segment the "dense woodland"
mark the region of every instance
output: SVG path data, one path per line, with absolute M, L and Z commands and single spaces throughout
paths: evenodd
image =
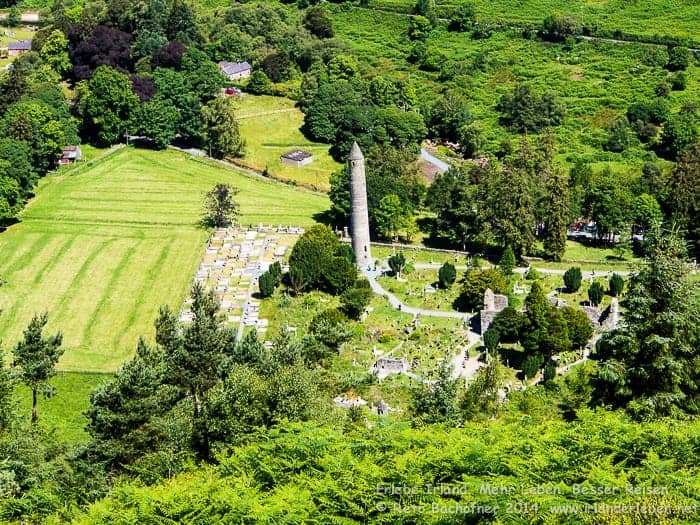
M 288 273 L 277 264 L 259 278 L 260 297 L 272 297 L 279 289 L 290 302 L 320 292 L 339 305 L 316 312 L 296 336 L 282 329 L 269 348 L 252 331 L 240 342 L 221 318 L 215 293 L 197 286 L 190 291 L 194 321 L 185 324 L 166 306 L 153 321 L 155 340 L 139 340 L 132 358 L 90 394 L 86 442 L 65 443 L 42 424 L 42 401 L 54 393 L 51 381 L 63 350 L 61 333 L 46 330 L 47 314 L 35 316 L 20 341 L 2 341 L 0 372 L 0 521 L 42 523 L 246 522 L 441 523 L 600 523 L 598 514 L 556 510 L 567 504 L 631 504 L 640 502 L 625 486 L 667 487 L 669 491 L 644 495 L 643 502 L 671 510 L 662 515 L 609 512 L 605 523 L 694 523 L 700 520 L 698 493 L 700 446 L 700 295 L 694 261 L 700 253 L 700 123 L 696 43 L 685 37 L 610 30 L 571 15 L 550 12 L 525 28 L 496 22 L 480 3 L 438 7 L 425 0 L 409 5 L 250 2 L 215 7 L 176 0 L 53 3 L 31 46 L 0 79 L 0 220 L 10 225 L 31 197 L 39 179 L 56 168 L 64 146 L 83 143 L 106 148 L 131 139 L 141 147 L 162 149 L 172 144 L 199 148 L 216 158 L 243 156 L 247 139 L 239 132 L 235 99 L 220 94 L 229 83 L 218 71 L 217 61 L 249 61 L 254 71 L 243 87 L 248 93 L 292 97 L 304 113 L 303 132 L 312 140 L 328 144 L 332 155 L 342 161 L 354 140 L 366 151 L 369 220 L 374 239 L 424 243 L 476 252 L 498 264 L 493 268 L 470 267 L 458 284 L 450 262 L 439 269 L 439 287 L 460 289 L 454 307 L 464 312 L 478 311 L 486 288 L 508 294 L 513 267 L 526 256 L 561 261 L 573 223 L 596 223 L 593 246 L 632 247 L 642 261 L 630 277 L 611 276 L 607 295 L 623 296 L 624 321 L 597 341 L 591 361 L 557 377 L 554 355 L 584 348 L 594 331 L 581 309 L 552 307 L 534 273 L 522 308 L 505 308 L 483 338 L 486 364 L 469 385 L 452 378 L 450 367 L 442 365 L 430 382 L 410 385 L 405 412 L 382 420 L 359 407 L 340 412 L 329 401 L 335 394 L 376 383 L 376 378 L 339 371 L 332 365 L 346 343 L 363 334 L 362 318 L 372 298 L 368 280 L 360 277 L 350 248 L 331 229 L 348 225 L 350 202 L 345 169 L 332 175 L 327 224 L 310 227 L 291 250 Z M 588 100 L 545 85 L 525 64 L 494 51 L 505 41 L 537 53 L 600 59 L 602 43 L 576 40 L 591 35 L 647 42 L 610 52 L 642 78 L 620 83 L 620 93 Z M 506 372 L 497 349 L 515 343 L 523 350 L 519 371 L 527 378 L 542 372 L 542 383 L 501 398 Z M 426 138 L 451 165 L 449 171 L 426 178 L 416 159 Z M 377 489 L 404 482 L 412 486 L 465 485 L 466 493 L 395 494 Z M 355 38 L 348 18 L 376 17 L 375 40 Z M 22 415 L 14 394 L 21 384 L 32 393 L 32 413 Z M 424 506 L 476 503 L 483 507 L 424 514 Z M 208 197 L 214 201 L 223 196 L 234 211 L 235 189 L 218 186 Z M 582 285 L 578 267 L 564 275 L 565 287 L 574 292 Z M 488 86 L 507 66 L 517 70 L 498 91 Z M 598 283 L 587 290 L 590 303 L 598 307 L 605 292 Z M 407 268 L 400 252 L 388 260 L 395 277 Z M 580 485 L 618 487 L 612 494 L 573 490 Z M 224 226 L 234 215 L 210 216 L 206 226 Z M 483 486 L 511 486 L 516 493 L 484 493 Z M 603 122 L 595 126 L 583 118 L 588 112 Z M 462 57 L 453 53 L 456 40 L 466 49 Z M 548 488 L 547 493 L 527 494 L 534 487 Z

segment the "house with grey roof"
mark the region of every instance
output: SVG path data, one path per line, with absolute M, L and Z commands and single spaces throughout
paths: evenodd
M 217 63 L 222 74 L 227 77 L 228 80 L 234 80 L 249 77 L 252 71 L 252 66 L 247 61 L 239 62 L 229 62 L 224 61 Z
M 32 41 L 31 39 L 21 40 L 22 41 L 10 42 L 8 44 L 8 56 L 11 57 L 18 56 L 31 51 Z

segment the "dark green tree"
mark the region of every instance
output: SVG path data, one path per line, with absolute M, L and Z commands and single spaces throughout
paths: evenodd
M 593 327 L 590 320 L 585 312 L 577 308 L 567 306 L 559 310 L 566 322 L 570 341 L 574 348 L 582 348 L 586 345 L 593 335 Z
M 394 254 L 388 258 L 388 264 L 391 270 L 396 277 L 399 278 L 401 277 L 401 273 L 405 268 L 407 264 L 406 258 L 402 251 Z
M 371 289 L 367 286 L 359 285 L 356 282 L 356 285 L 344 291 L 341 295 L 340 299 L 341 305 L 341 309 L 349 319 L 358 320 L 361 316 L 371 301 L 372 293 Z M 368 283 L 366 280 L 363 281 Z
M 319 341 L 332 352 L 337 352 L 341 345 L 349 340 L 352 336 L 353 330 L 351 325 L 343 313 L 337 309 L 327 309 L 316 315 L 311 321 L 309 325 L 309 334 Z
M 271 296 L 274 292 L 276 285 L 276 277 L 268 271 L 260 275 L 258 285 L 259 283 L 259 293 L 262 298 L 266 298 Z
M 500 335 L 497 330 L 491 327 L 483 334 L 484 345 L 489 352 L 493 352 L 498 348 L 500 341 Z
M 475 311 L 481 309 L 483 303 L 485 290 L 489 288 L 496 293 L 507 293 L 508 284 L 507 279 L 500 271 L 492 269 L 484 270 L 472 270 L 465 273 L 460 295 L 456 302 L 456 305 L 460 311 Z
M 614 273 L 609 280 L 609 292 L 612 296 L 616 297 L 620 296 L 623 290 L 624 286 L 624 280 L 622 276 L 616 273 Z
M 307 9 L 302 22 L 304 27 L 309 30 L 310 33 L 321 39 L 331 38 L 334 36 L 333 23 L 331 18 L 324 7 L 320 5 L 314 5 Z
M 169 101 L 156 96 L 144 105 L 139 122 L 141 133 L 146 136 L 152 139 L 154 144 L 157 149 L 162 149 L 168 146 L 176 136 L 179 119 L 179 113 L 176 107 Z
M 582 273 L 580 267 L 572 267 L 565 271 L 563 279 L 568 293 L 574 293 L 578 291 L 582 283 Z
M 441 288 L 445 289 L 449 289 L 454 283 L 456 279 L 457 275 L 456 269 L 454 265 L 447 260 L 440 268 L 438 271 L 438 280 Z
M 509 306 L 497 314 L 492 323 L 490 329 L 496 331 L 499 335 L 500 341 L 506 343 L 518 343 L 523 326 L 527 321 L 525 315 L 517 310 L 513 306 Z
M 234 103 L 232 97 L 218 96 L 202 107 L 202 114 L 204 121 L 204 136 L 210 155 L 220 159 L 229 156 L 235 157 L 242 155 L 245 144 L 240 134 Z
M 594 281 L 589 287 L 587 292 L 590 303 L 594 306 L 598 306 L 602 301 L 604 295 L 604 291 L 602 285 L 598 281 Z
M 231 364 L 235 351 L 235 334 L 223 321 L 219 313 L 219 303 L 212 290 L 206 291 L 201 284 L 195 283 L 191 291 L 193 320 L 186 324 L 179 324 L 174 314 L 166 307 L 161 308 L 156 324 L 156 340 L 164 350 L 169 382 L 179 388 L 181 392 L 186 393 L 192 416 L 192 426 L 191 443 L 193 449 L 201 459 L 210 459 L 210 439 L 207 428 L 207 419 L 211 416 L 205 411 L 209 392 L 220 377 L 225 376 L 227 366 Z
M 139 107 L 139 100 L 132 90 L 132 83 L 126 75 L 106 66 L 99 66 L 87 84 L 87 90 L 80 95 L 79 107 L 83 115 L 87 133 L 103 144 L 112 144 L 125 135 L 130 134 L 137 128 L 137 119 Z
M 648 254 L 638 273 L 631 277 L 624 305 L 625 313 L 620 327 L 603 335 L 596 347 L 595 357 L 599 362 L 593 377 L 594 403 L 623 407 L 638 418 L 653 418 L 683 413 L 698 414 L 700 405 L 700 357 L 697 351 L 700 346 L 700 308 L 697 284 L 693 284 L 691 273 L 693 265 L 687 261 L 687 249 L 681 236 L 675 231 L 657 231 L 649 239 Z
M 541 368 L 544 363 L 544 359 L 542 355 L 537 353 L 526 356 L 523 362 L 521 368 L 522 373 L 526 378 L 531 379 L 535 377 Z
M 89 452 L 114 469 L 132 463 L 144 455 L 164 448 L 170 442 L 165 421 L 166 415 L 182 397 L 182 393 L 174 386 L 170 384 L 165 364 L 165 355 L 161 348 L 149 347 L 143 340 L 139 340 L 134 357 L 122 366 L 112 379 L 95 388 L 90 395 L 90 405 L 86 413 L 88 419 L 87 430 L 90 435 L 91 440 L 87 447 Z
M 254 70 L 252 73 L 246 86 L 246 91 L 258 95 L 268 95 L 272 93 L 273 85 L 263 70 Z
M 48 314 L 44 313 L 40 315 L 34 315 L 30 323 L 23 333 L 23 338 L 14 348 L 13 352 L 14 358 L 13 367 L 17 369 L 19 380 L 30 388 L 32 395 L 32 401 L 31 420 L 32 424 L 36 423 L 38 416 L 37 410 L 38 398 L 40 394 L 47 398 L 54 394 L 54 389 L 48 380 L 55 374 L 55 366 L 65 350 L 62 346 L 62 336 L 60 332 L 50 336 L 44 336 L 43 331 L 48 321 Z
M 457 423 L 459 416 L 458 402 L 459 385 L 458 380 L 452 377 L 452 369 L 449 365 L 447 358 L 444 365 L 440 366 L 434 379 L 429 382 L 420 382 L 411 391 L 411 404 L 412 412 L 422 423 Z
M 516 265 L 515 255 L 509 244 L 503 252 L 499 261 L 499 269 L 504 275 L 508 276 L 512 275 L 514 269 Z

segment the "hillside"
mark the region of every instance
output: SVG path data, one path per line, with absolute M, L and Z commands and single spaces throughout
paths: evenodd
M 186 155 L 172 151 L 157 152 L 126 147 L 87 167 L 46 177 L 38 188 L 36 197 L 21 216 L 19 222 L 0 235 L 0 274 L 7 283 L 0 288 L 0 332 L 4 341 L 14 343 L 34 312 L 50 311 L 50 327 L 61 327 L 67 349 L 59 365 L 61 370 L 114 371 L 132 353 L 139 336 L 152 334 L 152 323 L 160 305 L 168 304 L 178 310 L 190 285 L 195 270 L 201 258 L 208 232 L 199 226 L 203 194 L 217 182 L 227 182 L 240 188 L 241 221 L 254 224 L 263 223 L 305 225 L 313 222 L 313 215 L 327 208 L 327 200 L 317 194 L 252 178 L 236 171 L 197 161 Z

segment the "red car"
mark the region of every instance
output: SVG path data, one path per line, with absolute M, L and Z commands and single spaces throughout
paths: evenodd
M 225 88 L 225 94 L 228 95 L 238 95 L 242 92 L 237 88 L 233 87 L 229 87 Z

